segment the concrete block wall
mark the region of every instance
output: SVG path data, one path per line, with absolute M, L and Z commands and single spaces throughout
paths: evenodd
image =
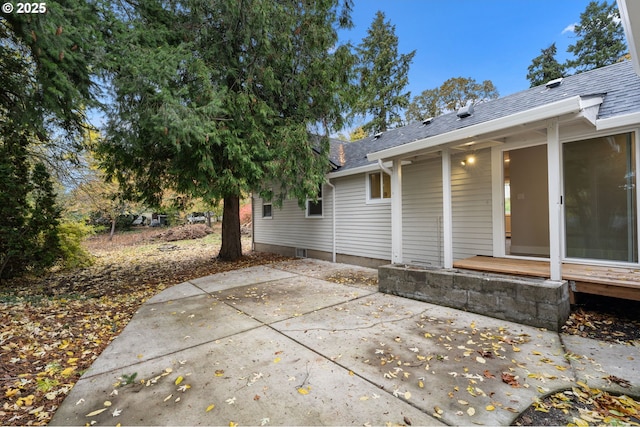
M 569 290 L 567 281 L 559 282 L 534 278 L 525 278 L 462 270 L 430 269 L 401 265 L 386 265 L 378 268 L 379 291 L 472 312 L 492 317 L 556 331 L 559 331 L 569 317 L 570 311 Z

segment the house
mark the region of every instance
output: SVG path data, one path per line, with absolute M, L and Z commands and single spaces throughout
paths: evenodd
M 441 271 L 446 275 L 459 269 L 543 277 L 544 283 L 533 282 L 534 289 L 546 288 L 524 323 L 556 328 L 568 317 L 569 291 L 593 293 L 640 300 L 639 230 L 637 171 L 640 166 L 640 78 L 636 52 L 632 51 L 633 59 L 561 79 L 517 93 L 388 131 L 354 143 L 331 142 L 331 159 L 336 168 L 327 174 L 318 202 L 308 201 L 305 210 L 300 210 L 296 201 L 287 201 L 280 210 L 259 199 L 254 200 L 254 249 L 370 266 L 392 265 L 380 268 L 381 287 L 390 292 L 485 313 L 502 304 L 505 284 L 495 285 L 493 298 L 477 305 L 479 296 L 465 287 L 452 303 L 451 291 L 465 280 L 455 279 L 434 295 L 431 285 L 439 280 L 427 275 L 417 281 L 429 282 L 407 286 L 408 270 Z M 525 287 L 519 277 L 512 289 L 516 313 L 505 313 L 502 307 L 497 317 L 520 320 L 521 312 L 531 305 L 529 298 L 517 293 Z M 563 300 L 551 309 L 549 300 Z

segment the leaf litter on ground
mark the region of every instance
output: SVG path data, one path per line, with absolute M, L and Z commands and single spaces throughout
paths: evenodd
M 145 229 L 141 231 L 116 235 L 110 243 L 105 236 L 97 236 L 88 240 L 85 245 L 95 258 L 92 266 L 68 271 L 57 271 L 42 277 L 24 277 L 4 282 L 0 286 L 0 425 L 45 425 L 50 421 L 59 405 L 80 377 L 113 339 L 121 332 L 141 305 L 150 298 L 170 286 L 195 278 L 236 269 L 280 261 L 286 258 L 275 255 L 244 251 L 245 255 L 237 262 L 220 262 L 215 259 L 220 244 L 219 231 L 210 234 L 201 224 L 167 229 Z M 250 239 L 243 237 L 243 247 L 250 248 Z M 168 250 L 167 240 L 173 243 Z

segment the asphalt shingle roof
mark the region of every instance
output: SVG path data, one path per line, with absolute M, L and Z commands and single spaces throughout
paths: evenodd
M 543 85 L 535 87 L 500 98 L 475 105 L 473 115 L 460 120 L 455 111 L 434 118 L 430 124 L 415 123 L 388 131 L 378 138 L 369 137 L 355 142 L 343 142 L 332 140 L 331 158 L 333 162 L 341 166 L 339 170 L 350 169 L 367 165 L 371 163 L 367 158 L 367 154 L 398 146 L 415 141 L 443 134 L 463 128 L 497 119 L 576 96 L 604 95 L 604 100 L 599 109 L 598 120 L 636 112 L 640 112 L 640 77 L 635 73 L 631 61 L 625 61 L 564 78 L 560 86 L 550 89 Z

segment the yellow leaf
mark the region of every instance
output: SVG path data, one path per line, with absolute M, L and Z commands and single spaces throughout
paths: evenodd
M 16 405 L 19 406 L 31 406 L 35 397 L 34 395 L 27 395 L 29 396 L 19 398 L 16 402 Z
M 11 397 L 15 395 L 21 391 L 18 389 L 9 388 L 5 393 L 5 397 Z
M 579 418 L 573 417 L 573 419 L 576 425 L 580 427 L 589 427 L 589 423 L 586 421 Z
M 477 356 L 476 359 L 476 361 L 483 364 L 486 363 L 486 360 L 483 358 L 479 356 Z
M 467 401 L 463 400 L 458 400 L 458 403 L 462 405 L 466 405 L 465 406 L 469 404 Z
M 90 413 L 85 416 L 87 417 L 92 417 L 100 414 L 108 409 L 109 408 L 103 408 L 98 410 L 97 410 Z
M 301 387 L 297 389 L 298 393 L 303 394 L 301 395 L 305 395 L 309 394 L 309 390 Z
M 496 408 L 492 405 L 487 405 L 485 409 L 488 411 L 494 411 L 495 409 Z
M 541 355 L 543 354 L 538 351 L 532 351 L 532 354 L 537 355 Z
M 77 358 L 69 358 L 67 361 L 67 363 L 71 365 L 76 364 L 79 359 L 79 358 L 75 357 Z
M 349 373 L 350 376 L 354 376 L 355 375 L 353 371 L 350 370 Z
M 220 377 L 224 375 L 224 370 L 216 370 L 215 372 L 215 376 Z
M 206 412 L 209 412 L 214 409 L 215 406 L 216 405 L 212 404 L 210 405 L 206 408 Z
M 512 348 L 514 352 L 520 352 L 520 348 L 515 346 L 512 347 Z
M 418 383 L 418 385 L 420 388 L 424 388 L 424 384 L 423 381 L 420 380 Z
M 563 366 L 557 365 L 555 367 L 557 370 L 564 371 L 568 368 Z
M 61 374 L 62 376 L 67 377 L 71 375 L 72 375 L 76 368 L 77 367 L 69 367 L 65 369 L 61 372 Z
M 112 402 L 108 401 L 106 401 L 102 404 L 106 407 L 110 407 L 112 404 Z
M 183 380 L 184 378 L 182 376 L 178 376 L 175 381 L 175 385 L 179 385 Z
M 467 414 L 470 416 L 473 416 L 475 413 L 475 409 L 473 407 L 469 407 L 467 410 Z
M 237 427 L 238 425 L 239 424 L 232 421 L 229 422 L 229 427 Z
M 411 398 L 411 393 L 408 391 L 404 393 L 404 397 L 407 401 L 408 400 Z
M 435 413 L 439 415 L 442 415 L 444 412 L 440 407 L 436 406 L 434 408 Z
M 273 362 L 276 363 L 280 362 L 281 360 L 280 356 L 279 358 L 278 356 L 277 358 L 275 358 Z

